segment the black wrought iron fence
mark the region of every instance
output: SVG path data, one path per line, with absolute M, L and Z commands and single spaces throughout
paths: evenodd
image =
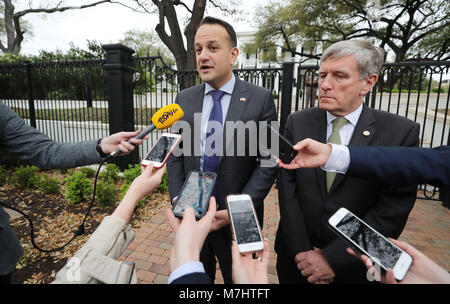
M 132 58 L 132 50 L 120 45 L 110 45 L 105 47 L 107 53 L 106 60 L 73 61 L 65 62 L 25 63 L 0 65 L 0 99 L 11 107 L 22 117 L 55 140 L 71 142 L 95 138 L 103 137 L 116 130 L 141 129 L 151 124 L 151 118 L 157 109 L 174 102 L 177 94 L 184 87 L 202 83 L 196 71 L 178 71 L 166 65 L 160 57 Z M 417 122 L 421 125 L 420 143 L 422 147 L 433 147 L 450 143 L 449 127 L 449 101 L 450 61 L 435 61 L 431 62 L 384 63 L 377 85 L 365 98 L 365 105 L 406 117 Z M 283 64 L 279 67 L 261 68 L 233 69 L 237 78 L 269 89 L 273 94 L 278 116 L 282 129 L 287 117 L 291 112 L 318 105 L 317 93 L 318 65 L 300 65 L 292 62 Z M 139 155 L 132 158 L 127 162 L 138 162 L 153 144 L 161 132 L 155 132 L 147 144 L 140 148 Z M 422 186 L 423 197 L 434 198 L 439 189 Z
M 385 111 L 406 117 L 420 124 L 421 128 L 420 135 L 420 147 L 433 147 L 450 144 L 450 92 L 449 88 L 450 76 L 450 61 L 429 61 L 427 62 L 416 62 L 384 63 L 377 84 L 365 98 L 366 105 L 372 108 Z M 298 65 L 297 70 L 295 87 L 289 111 L 295 111 L 318 105 L 317 87 L 313 84 L 318 81 L 318 65 Z M 438 188 L 420 184 L 420 198 L 437 198 Z
M 108 128 L 108 108 L 105 73 L 103 67 L 104 60 L 50 62 L 27 63 L 0 66 L 0 99 L 7 104 L 23 118 L 29 121 L 31 125 L 37 128 L 54 140 L 66 142 L 74 142 L 104 136 L 109 133 Z

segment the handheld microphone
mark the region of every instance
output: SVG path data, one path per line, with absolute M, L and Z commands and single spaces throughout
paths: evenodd
M 138 139 L 143 139 L 144 137 L 155 129 L 162 130 L 166 129 L 170 127 L 184 116 L 184 113 L 181 108 L 178 104 L 170 104 L 160 109 L 153 115 L 151 120 L 152 124 L 147 128 L 142 131 L 136 136 L 133 138 Z M 110 158 L 113 157 L 121 152 L 119 148 L 115 148 L 117 149 L 106 157 Z

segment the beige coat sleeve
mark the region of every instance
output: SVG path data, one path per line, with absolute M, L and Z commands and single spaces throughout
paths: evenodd
M 90 284 L 103 283 L 112 284 L 117 283 L 122 284 L 133 283 L 137 283 L 137 277 L 134 268 L 134 263 L 116 261 L 134 238 L 134 231 L 127 225 L 123 219 L 111 216 L 107 216 L 103 220 L 100 225 L 94 232 L 83 247 L 75 253 L 75 254 L 57 274 L 55 280 L 51 283 L 58 284 Z

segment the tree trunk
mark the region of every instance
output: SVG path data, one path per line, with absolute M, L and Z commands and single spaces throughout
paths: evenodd
M 0 49 L 5 53 L 19 54 L 21 47 L 21 43 L 23 40 L 23 32 L 21 31 L 20 24 L 16 24 L 17 21 L 14 17 L 14 12 L 15 8 L 11 0 L 4 0 L 5 9 L 4 10 L 4 22 L 6 37 L 6 46 L 0 43 Z
M 198 26 L 203 18 L 206 5 L 206 0 L 196 0 L 194 3 L 190 20 L 184 31 L 184 35 L 186 39 L 187 46 L 185 47 L 176 12 L 174 7 L 179 3 L 169 0 L 152 0 L 155 5 L 157 6 L 159 15 L 159 23 L 155 29 L 162 42 L 167 46 L 174 56 L 178 72 L 178 79 L 180 90 L 193 86 L 196 82 L 196 73 L 194 72 L 196 68 L 195 52 L 194 45 L 196 31 Z M 166 18 L 170 29 L 171 35 L 169 36 L 165 30 L 165 22 Z

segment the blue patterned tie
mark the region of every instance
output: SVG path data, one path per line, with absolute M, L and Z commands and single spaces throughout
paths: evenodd
M 219 161 L 219 157 L 213 153 L 210 149 L 214 150 L 217 142 L 222 140 L 222 128 L 218 129 L 220 130 L 210 128 L 209 125 L 211 121 L 215 121 L 223 125 L 223 120 L 222 107 L 220 102 L 225 92 L 218 90 L 213 90 L 207 93 L 212 96 L 214 104 L 210 114 L 208 122 L 208 126 L 210 131 L 206 134 L 205 142 L 205 154 L 203 158 L 203 172 L 212 172 L 217 173 L 218 165 Z M 220 136 L 215 135 L 215 141 L 210 144 L 212 145 L 206 144 L 208 143 L 207 139 L 216 132 L 220 132 Z M 218 192 L 218 184 L 217 179 L 211 196 L 217 197 Z

